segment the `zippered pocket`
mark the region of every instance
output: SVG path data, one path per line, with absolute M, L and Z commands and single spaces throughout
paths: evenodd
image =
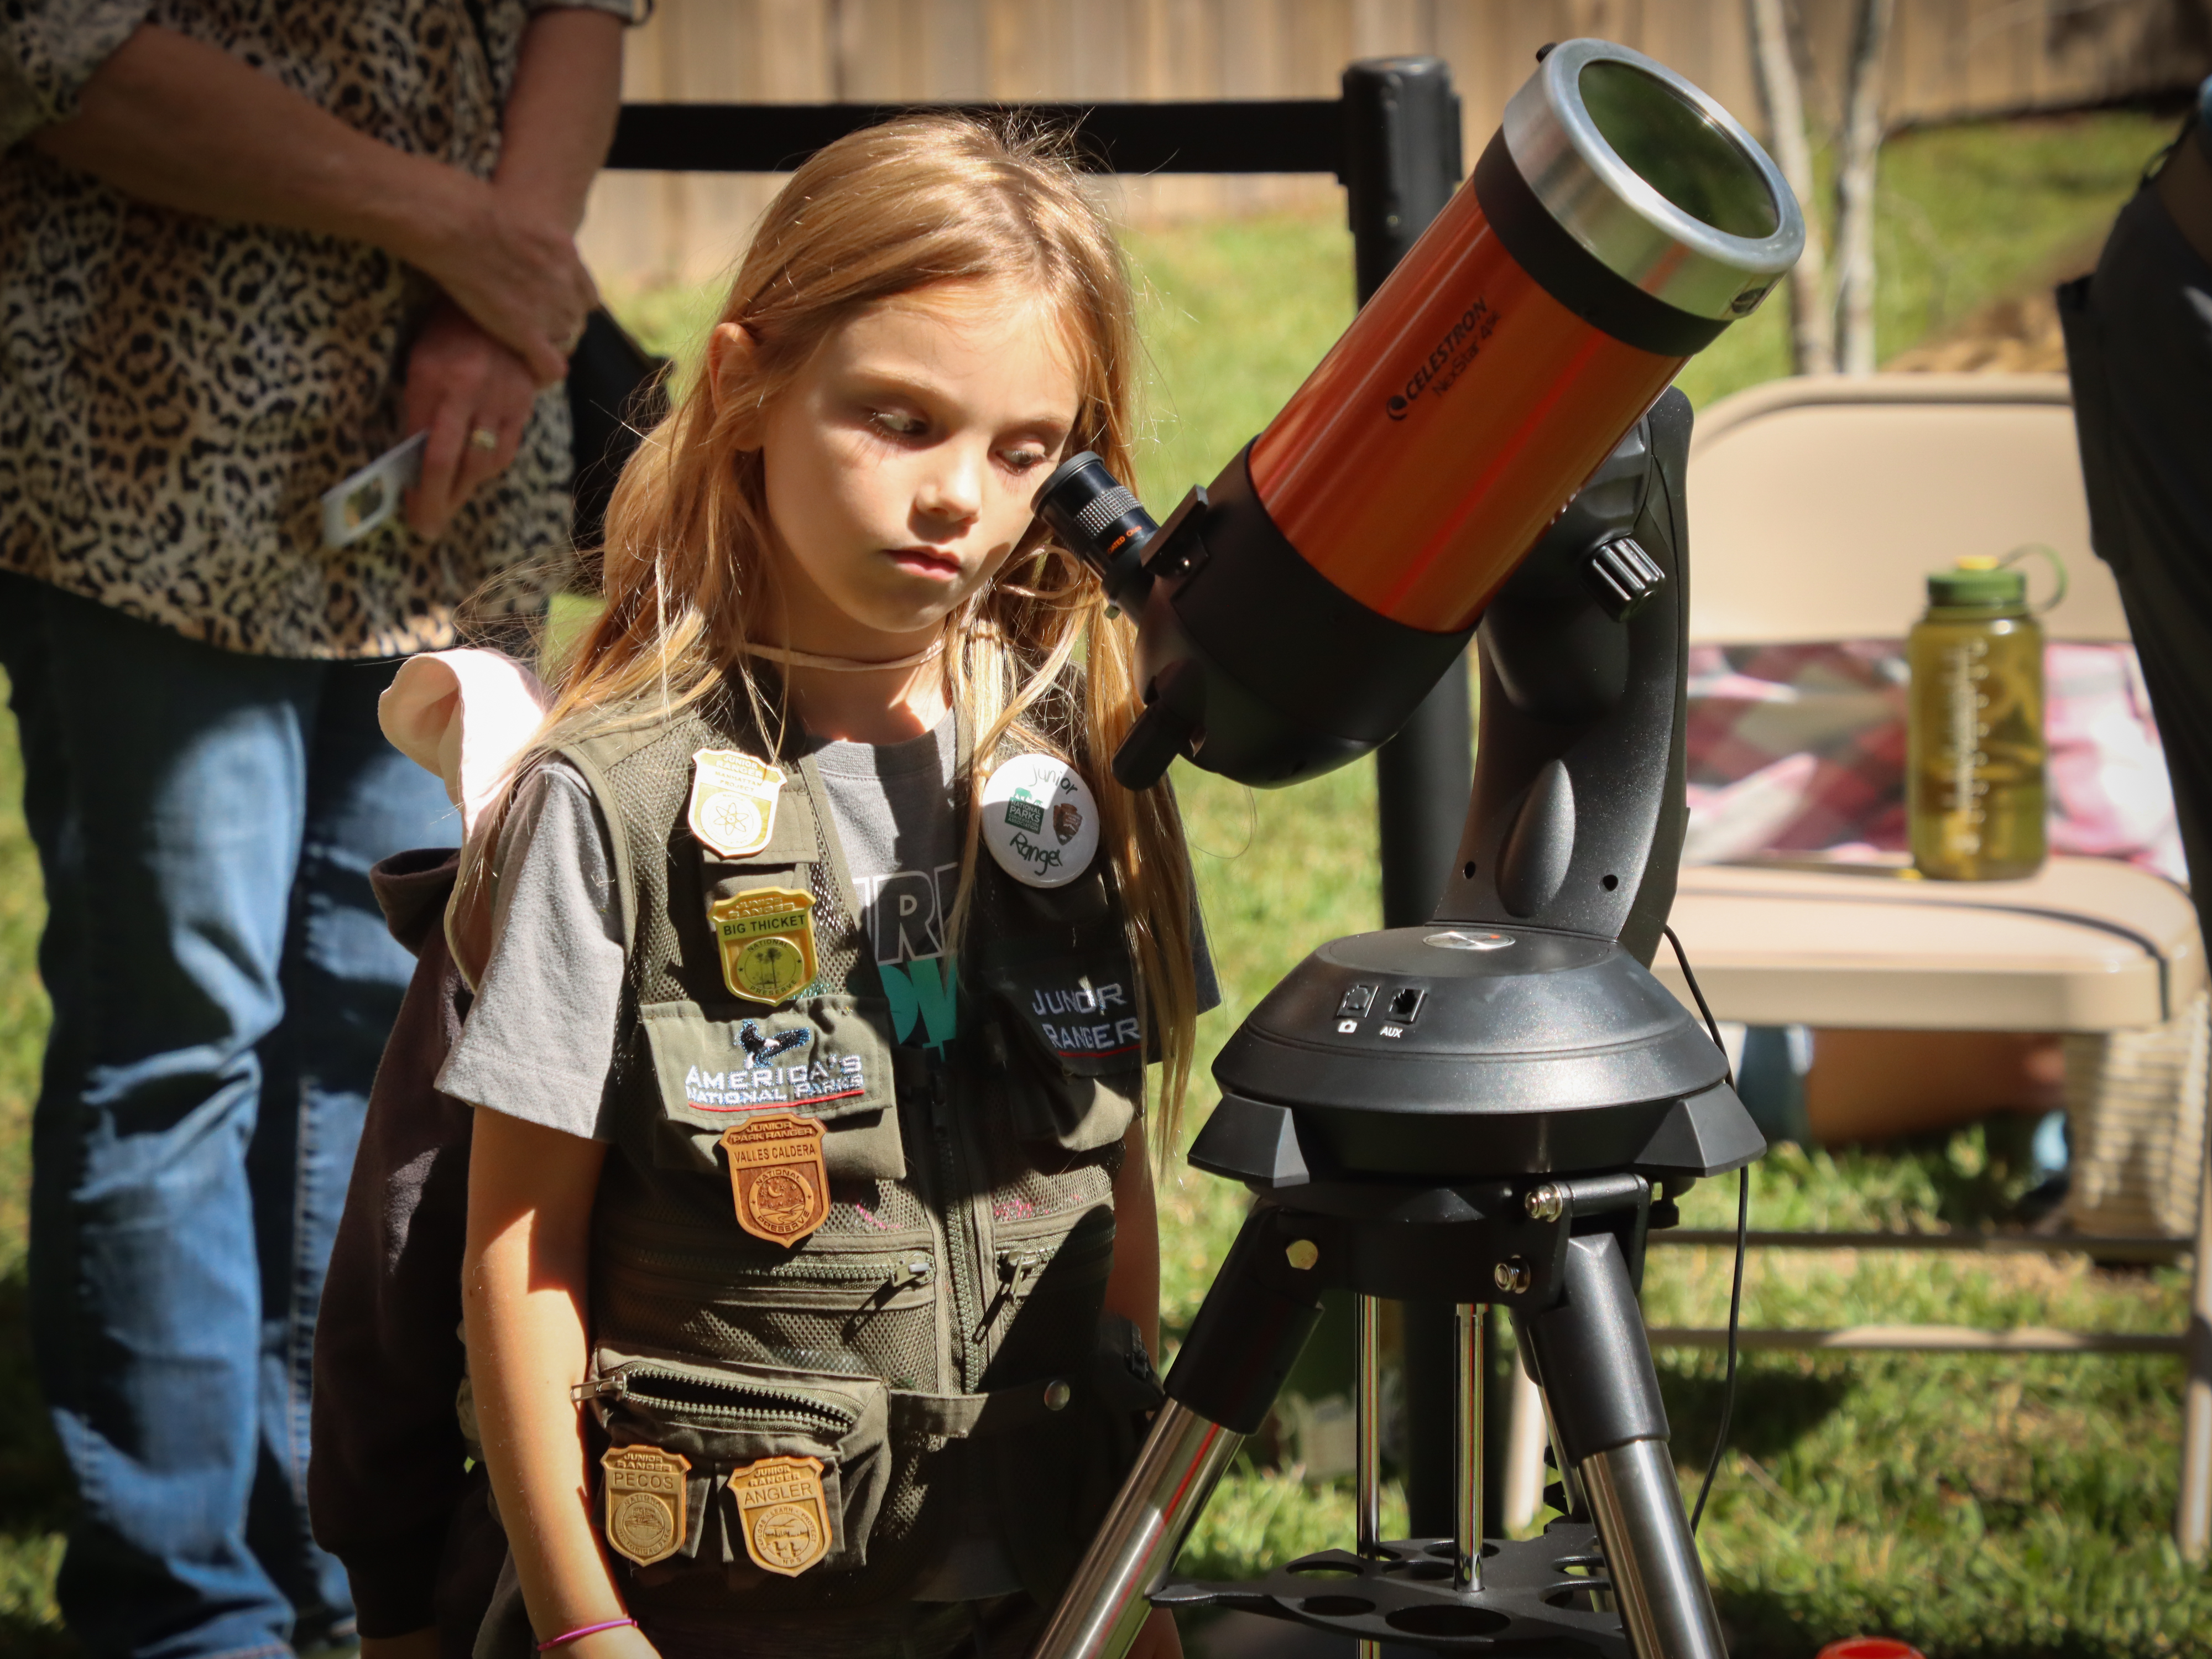
M 1085 1353 L 1094 1340 L 1111 1267 L 1116 1233 L 1111 1211 L 1102 1208 L 1081 1218 L 1071 1231 L 1062 1222 L 1050 1230 L 1000 1227 L 995 1230 L 996 1282 L 988 1289 L 981 1332 L 991 1343 L 992 1358 L 982 1385 L 987 1389 L 1018 1385 L 1067 1364 L 1066 1355 Z
M 576 1390 L 607 1432 L 616 1464 L 623 1448 L 653 1447 L 672 1468 L 672 1455 L 684 1460 L 683 1542 L 668 1559 L 639 1570 L 650 1583 L 692 1566 L 726 1571 L 741 1578 L 787 1570 L 756 1562 L 805 1559 L 799 1571 L 843 1571 L 860 1568 L 891 1472 L 886 1388 L 877 1378 L 836 1376 L 732 1362 L 711 1364 L 602 1345 L 596 1349 L 592 1379 Z M 762 1467 L 798 1471 L 801 1486 L 819 1485 L 771 1512 L 755 1504 Z M 789 1530 L 794 1523 L 802 1537 L 809 1525 L 827 1534 L 790 1554 Z M 784 1525 L 783 1552 L 765 1533 L 748 1544 L 748 1530 L 772 1529 Z M 604 1529 L 613 1505 L 602 1502 L 597 1517 Z
M 873 1375 L 900 1387 L 929 1389 L 939 1376 L 939 1303 L 943 1270 L 930 1235 L 902 1231 L 868 1237 L 817 1235 L 796 1252 L 776 1251 L 748 1238 L 708 1253 L 696 1234 L 686 1240 L 659 1239 L 625 1221 L 602 1228 L 592 1298 L 603 1340 L 626 1349 L 698 1352 L 703 1340 L 716 1359 L 811 1373 Z

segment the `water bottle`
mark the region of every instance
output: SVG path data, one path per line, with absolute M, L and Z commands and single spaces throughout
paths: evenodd
M 1928 611 L 1909 634 L 1908 811 L 1913 864 L 1923 877 L 1950 880 L 2005 880 L 2029 877 L 2039 868 L 2046 854 L 2043 631 L 2028 610 L 2025 574 L 1993 557 L 1965 557 L 1952 569 L 1927 575 Z

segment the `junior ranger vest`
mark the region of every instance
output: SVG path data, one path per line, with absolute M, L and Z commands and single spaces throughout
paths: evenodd
M 708 802 L 738 831 L 699 833 L 694 789 L 702 766 L 750 769 L 771 751 L 742 720 L 698 713 L 648 729 L 596 738 L 569 751 L 610 823 L 629 961 L 611 1088 L 618 1126 L 595 1210 L 592 1402 L 601 1434 L 595 1513 L 640 1613 L 742 1608 L 748 1617 L 898 1603 L 933 1579 L 951 1540 L 987 1529 L 1041 1605 L 1054 1599 L 1133 1457 L 1158 1386 L 1133 1328 L 1101 1314 L 1115 1236 L 1111 1186 L 1142 1094 L 1136 986 L 1105 860 L 1054 890 L 1018 884 L 982 854 L 959 963 L 940 958 L 939 1007 L 903 1010 L 929 1047 L 896 1045 L 891 996 L 929 998 L 930 975 L 889 988 L 862 943 L 859 905 L 817 774 L 805 753 L 783 756 L 767 824 Z

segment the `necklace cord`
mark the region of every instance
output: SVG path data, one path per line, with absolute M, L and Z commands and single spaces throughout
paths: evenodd
M 835 672 L 887 672 L 919 666 L 940 658 L 947 647 L 942 636 L 924 649 L 897 659 L 873 660 L 804 652 L 749 641 L 738 647 L 742 654 L 776 662 L 790 667 Z

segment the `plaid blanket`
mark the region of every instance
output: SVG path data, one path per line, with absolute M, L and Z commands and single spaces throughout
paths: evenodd
M 1907 670 L 1901 641 L 1864 641 L 1806 645 L 1692 647 L 1687 740 L 1690 822 L 1683 862 L 1708 865 L 1785 851 L 1871 860 L 1901 857 L 1907 847 L 1905 782 Z M 2133 647 L 2123 645 L 2051 644 L 2045 658 L 2051 850 L 2121 859 L 2180 881 L 2187 879 L 2165 761 Z

